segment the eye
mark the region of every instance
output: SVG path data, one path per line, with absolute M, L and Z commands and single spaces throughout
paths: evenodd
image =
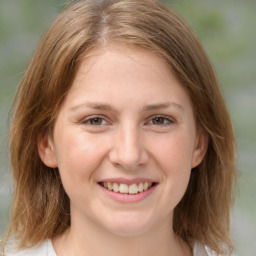
M 97 118 L 94 118 L 87 121 L 92 125 L 101 125 L 103 123 L 103 119 L 101 118 L 95 117 Z
M 104 119 L 104 118 L 97 116 L 93 117 L 89 117 L 83 120 L 82 121 L 83 124 L 91 126 L 97 126 L 106 125 L 107 123 Z
M 152 118 L 148 123 L 150 124 L 159 126 L 164 125 L 168 125 L 174 122 L 171 118 L 164 116 L 156 116 Z

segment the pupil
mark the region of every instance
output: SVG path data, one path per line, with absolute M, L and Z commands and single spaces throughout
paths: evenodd
M 93 119 L 89 122 L 93 125 L 100 125 L 102 121 L 101 118 L 95 118 Z
M 156 117 L 153 121 L 154 124 L 163 124 L 164 120 L 162 117 Z

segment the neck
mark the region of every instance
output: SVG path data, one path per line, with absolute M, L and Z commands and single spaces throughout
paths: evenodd
M 58 256 L 74 256 L 72 255 L 81 256 L 96 256 L 100 255 L 111 256 L 129 255 L 138 256 L 191 256 L 191 250 L 185 242 L 173 233 L 170 223 L 167 226 L 166 222 L 161 225 L 156 229 L 133 236 L 125 236 L 111 233 L 95 224 L 96 223 L 87 223 L 84 228 L 74 222 L 68 230 L 62 235 L 52 241 Z

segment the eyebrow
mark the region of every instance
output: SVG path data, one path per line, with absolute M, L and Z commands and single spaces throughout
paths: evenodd
M 179 109 L 183 111 L 184 111 L 184 109 L 180 104 L 173 102 L 165 102 L 167 103 L 156 104 L 148 105 L 143 108 L 143 110 L 148 111 L 161 109 L 165 109 L 170 107 L 174 107 Z
M 85 107 L 97 110 L 114 111 L 116 111 L 114 107 L 108 104 L 104 103 L 100 103 L 88 101 L 88 102 L 83 103 L 70 108 L 70 111 L 74 111 L 81 108 L 85 108 Z M 178 109 L 184 111 L 184 108 L 180 104 L 173 102 L 164 102 L 166 103 L 153 104 L 147 105 L 143 107 L 143 111 L 150 111 L 155 110 L 166 109 L 170 107 L 173 107 Z
M 111 111 L 115 109 L 111 106 L 111 105 L 103 103 L 92 102 L 88 101 L 88 102 L 83 103 L 75 106 L 71 108 L 70 107 L 70 111 L 74 111 L 80 108 L 84 108 L 85 107 L 97 110 L 111 110 Z

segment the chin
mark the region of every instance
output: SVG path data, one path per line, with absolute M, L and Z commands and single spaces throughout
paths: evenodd
M 107 228 L 112 234 L 120 236 L 128 237 L 132 237 L 141 235 L 147 232 L 151 229 L 153 225 L 152 220 L 148 221 L 144 214 L 126 213 L 122 213 L 121 216 L 115 216 L 109 224 Z

